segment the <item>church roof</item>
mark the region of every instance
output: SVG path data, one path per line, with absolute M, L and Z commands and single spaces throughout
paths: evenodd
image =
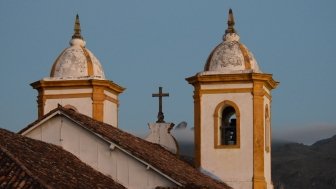
M 16 134 L 0 128 L 0 188 L 104 188 L 119 189 L 126 188 L 117 183 L 110 178 L 95 170 L 79 160 L 77 157 L 57 146 Z
M 219 74 L 245 73 L 262 73 L 258 66 L 257 62 L 254 57 L 252 53 L 248 50 L 246 46 L 240 42 L 240 38 L 235 29 L 234 28 L 235 23 L 233 13 L 230 8 L 228 19 L 228 28 L 225 32 L 223 37 L 223 41 L 217 46 L 216 46 L 210 54 L 207 60 L 204 68 L 204 72 L 200 75 Z
M 81 31 L 79 19 L 78 14 L 75 21 L 74 33 L 70 42 L 70 47 L 66 48 L 58 57 L 54 63 L 51 70 L 50 75 L 50 79 L 83 79 L 90 78 L 101 79 L 105 79 L 104 71 L 99 61 L 90 50 L 85 47 L 86 43 L 81 35 Z
M 53 110 L 19 132 L 20 133 L 27 131 L 50 116 L 57 114 L 61 114 L 75 122 L 79 125 L 101 137 L 116 147 L 145 164 L 149 168 L 168 178 L 175 182 L 179 183 L 183 187 L 220 189 L 231 188 L 224 183 L 216 180 L 204 174 L 180 159 L 174 154 L 168 151 L 159 145 L 147 141 L 112 126 L 102 122 L 97 121 L 89 117 L 71 110 L 59 106 L 59 107 Z

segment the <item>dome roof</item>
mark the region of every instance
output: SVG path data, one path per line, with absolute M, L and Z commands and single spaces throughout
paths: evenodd
M 223 37 L 223 42 L 218 45 L 210 54 L 205 65 L 203 74 L 219 74 L 242 73 L 249 73 L 253 72 L 256 73 L 260 73 L 261 71 L 252 53 L 248 50 L 246 46 L 239 42 L 240 37 L 236 32 L 234 28 L 234 23 L 235 25 L 233 14 L 231 8 L 229 12 L 228 24 L 228 28 L 225 33 Z
M 80 32 L 81 32 L 79 19 L 78 14 L 76 17 L 74 33 L 70 42 L 70 47 L 66 48 L 58 57 L 54 63 L 51 70 L 50 77 L 54 79 L 81 79 L 90 78 L 101 79 L 105 79 L 104 71 L 98 59 L 94 56 L 92 52 L 85 47 L 85 42 L 82 37 Z

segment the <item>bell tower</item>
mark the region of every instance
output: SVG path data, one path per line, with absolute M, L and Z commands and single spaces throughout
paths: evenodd
M 37 101 L 38 105 L 38 116 L 39 118 L 56 108 L 59 104 L 65 107 L 81 113 L 100 121 L 107 123 L 116 127 L 118 126 L 118 108 L 119 104 L 118 95 L 124 91 L 124 88 L 111 81 L 106 80 L 102 66 L 99 61 L 90 50 L 85 47 L 86 43 L 82 36 L 78 14 L 75 20 L 74 29 L 74 33 L 70 41 L 70 47 L 66 48 L 58 57 L 55 61 L 50 72 L 50 77 L 44 78 L 31 84 L 32 87 L 38 91 Z
M 271 156 L 270 141 L 271 131 L 270 126 L 271 91 L 277 87 L 278 82 L 273 79 L 271 74 L 262 73 L 252 53 L 239 40 L 239 36 L 234 27 L 235 22 L 232 11 L 230 8 L 228 19 L 228 27 L 223 37 L 223 41 L 211 52 L 204 67 L 204 71 L 186 79 L 194 88 L 194 113 L 195 135 L 195 164 L 201 171 L 214 175 L 234 188 L 241 189 L 273 189 L 271 178 Z

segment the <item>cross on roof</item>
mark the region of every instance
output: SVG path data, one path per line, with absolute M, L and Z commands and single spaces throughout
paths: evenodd
M 162 97 L 168 97 L 169 95 L 169 93 L 163 93 L 162 91 L 162 87 L 159 87 L 159 93 L 153 94 L 152 93 L 152 97 L 158 97 L 159 99 L 159 110 L 157 118 L 158 116 L 158 120 L 155 122 L 159 123 L 163 123 L 165 122 L 164 119 L 164 115 L 162 109 Z

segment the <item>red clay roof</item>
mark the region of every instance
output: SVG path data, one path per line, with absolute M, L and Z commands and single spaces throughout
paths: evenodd
M 209 176 L 205 175 L 196 169 L 180 159 L 174 154 L 166 150 L 158 144 L 151 143 L 133 135 L 107 124 L 95 120 L 89 117 L 71 110 L 59 106 L 59 107 L 53 110 L 38 120 L 28 126 L 18 133 L 22 133 L 50 115 L 58 111 L 70 117 L 82 126 L 93 132 L 98 134 L 107 140 L 114 143 L 130 153 L 134 156 L 146 162 L 159 171 L 173 179 L 187 188 L 199 188 L 224 189 L 231 188 L 224 183 L 211 178 Z
M 95 170 L 79 160 L 77 157 L 57 146 L 36 140 L 13 133 L 0 128 L 0 188 L 91 188 L 101 188 L 122 189 L 126 188 L 117 183 L 110 178 Z

